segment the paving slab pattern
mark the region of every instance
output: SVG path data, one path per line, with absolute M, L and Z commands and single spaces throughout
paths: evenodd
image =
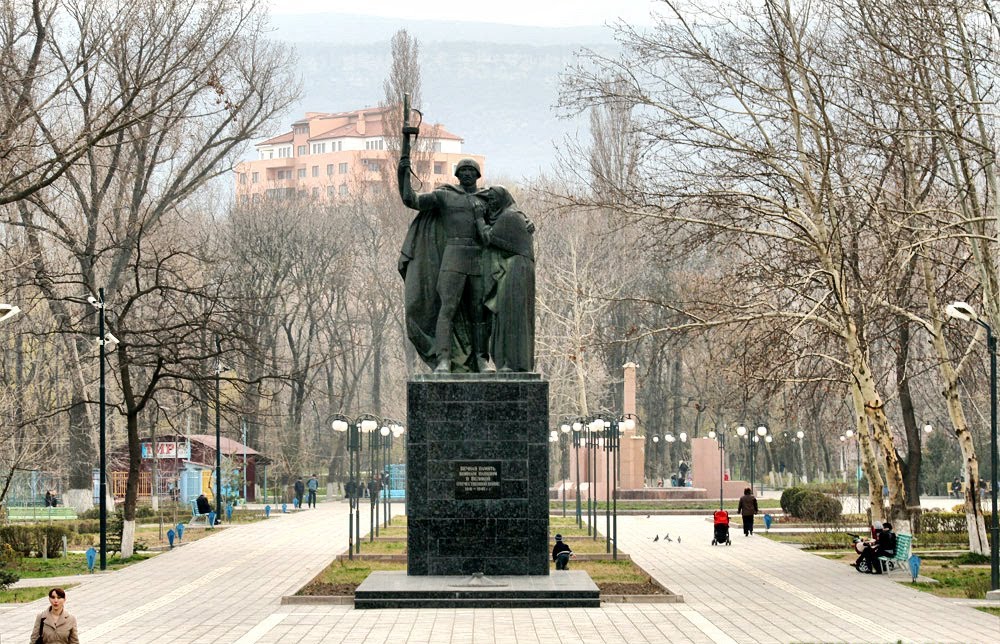
M 712 526 L 707 518 L 686 516 L 619 517 L 620 547 L 663 584 L 686 599 L 682 604 L 606 604 L 599 608 L 541 609 L 405 609 L 357 610 L 345 605 L 280 605 L 280 598 L 305 584 L 347 546 L 347 505 L 333 501 L 308 510 L 236 527 L 111 574 L 84 576 L 69 594 L 67 609 L 79 618 L 82 642 L 87 644 L 232 643 L 467 643 L 598 643 L 691 642 L 695 643 L 796 642 L 929 642 L 994 643 L 1000 640 L 1000 619 L 965 605 L 913 590 L 886 577 L 859 574 L 850 567 L 757 536 L 746 538 L 734 528 L 732 546 L 711 546 Z M 0 644 L 26 643 L 34 615 L 46 605 L 44 599 L 28 605 L 0 605 Z M 367 529 L 368 517 L 362 513 L 362 527 Z M 669 531 L 674 541 L 661 538 Z

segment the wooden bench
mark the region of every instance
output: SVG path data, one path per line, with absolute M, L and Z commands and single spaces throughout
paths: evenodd
M 7 507 L 8 521 L 38 521 L 59 520 L 73 520 L 77 519 L 76 511 L 72 508 L 66 507 Z
M 906 570 L 906 566 L 910 553 L 912 542 L 912 535 L 906 534 L 896 534 L 896 547 L 894 557 L 888 557 L 882 556 L 878 558 L 883 570 L 887 572 L 897 569 Z
M 187 525 L 190 527 L 197 525 L 202 525 L 207 528 L 209 527 L 209 514 L 205 513 L 206 514 L 198 513 L 197 500 L 192 500 L 190 503 L 192 510 L 192 516 Z

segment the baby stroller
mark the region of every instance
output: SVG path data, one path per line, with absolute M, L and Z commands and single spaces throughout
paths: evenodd
M 712 546 L 723 543 L 731 545 L 729 534 L 729 516 L 726 511 L 720 509 L 714 513 L 714 517 L 713 521 L 714 527 L 714 537 L 712 541 Z

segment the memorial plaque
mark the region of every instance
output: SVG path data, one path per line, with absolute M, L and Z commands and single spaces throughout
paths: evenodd
M 459 500 L 482 499 L 501 499 L 501 461 L 454 461 L 455 498 Z

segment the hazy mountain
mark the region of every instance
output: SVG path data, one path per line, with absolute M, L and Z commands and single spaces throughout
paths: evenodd
M 586 130 L 586 121 L 558 119 L 553 108 L 557 101 L 559 77 L 581 48 L 587 47 L 609 53 L 615 49 L 610 30 L 604 27 L 561 28 L 557 29 L 490 24 L 428 21 L 404 22 L 386 19 L 330 14 L 275 16 L 275 38 L 294 45 L 304 86 L 304 97 L 283 122 L 275 126 L 274 133 L 287 131 L 292 120 L 306 111 L 339 111 L 377 105 L 383 95 L 383 85 L 390 63 L 389 39 L 398 29 L 405 28 L 420 41 L 423 88 L 423 112 L 428 123 L 439 122 L 465 139 L 464 150 L 487 156 L 487 174 L 513 177 L 532 176 L 555 161 L 554 146 L 568 134 Z

